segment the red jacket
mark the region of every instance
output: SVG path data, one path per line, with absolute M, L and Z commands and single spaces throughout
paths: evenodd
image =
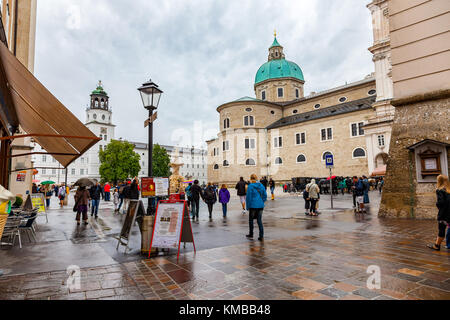
M 110 192 L 111 186 L 109 184 L 105 184 L 104 189 L 105 192 Z

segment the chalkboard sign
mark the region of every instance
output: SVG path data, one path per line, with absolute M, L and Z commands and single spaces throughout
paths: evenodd
M 118 250 L 120 244 L 126 246 L 125 253 L 128 249 L 129 239 L 130 232 L 133 225 L 137 216 L 145 216 L 145 211 L 144 206 L 141 200 L 130 200 L 126 215 L 124 221 L 119 237 L 117 247 Z
M 181 242 L 192 242 L 194 246 L 194 250 L 195 252 L 195 247 L 191 225 L 189 217 L 189 213 L 187 208 L 186 201 L 181 200 L 179 201 L 162 200 L 158 202 L 156 211 L 151 242 L 150 243 L 150 250 L 152 247 L 159 248 L 178 248 L 177 261 L 179 256 Z

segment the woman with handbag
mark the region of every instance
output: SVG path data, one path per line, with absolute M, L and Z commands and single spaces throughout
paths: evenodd
M 88 204 L 90 195 L 88 190 L 87 190 L 85 186 L 80 186 L 76 192 L 75 197 L 75 205 L 72 211 L 77 212 L 76 218 L 77 224 L 78 225 L 80 225 L 80 216 L 82 213 L 84 224 L 86 225 L 88 224 L 87 219 L 88 221 L 87 209 L 88 211 Z
M 448 225 L 450 224 L 450 183 L 448 177 L 440 174 L 437 178 L 437 182 L 436 195 L 437 200 L 436 205 L 438 209 L 438 213 L 437 217 L 438 223 L 438 236 L 434 244 L 427 245 L 429 248 L 438 251 L 440 250 L 440 246 L 444 239 Z M 447 247 L 449 246 L 449 243 L 446 243 Z

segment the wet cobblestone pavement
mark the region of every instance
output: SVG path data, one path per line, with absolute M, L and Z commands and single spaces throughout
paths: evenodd
M 0 277 L 0 299 L 207 299 L 283 299 L 322 300 L 337 299 L 341 300 L 390 299 L 450 299 L 450 251 L 433 252 L 424 246 L 435 226 L 435 221 L 378 220 L 379 224 L 367 223 L 360 226 L 357 230 L 324 236 L 307 236 L 261 242 L 252 240 L 242 244 L 182 254 L 177 264 L 175 256 L 161 257 L 81 270 L 81 290 L 68 291 L 65 283 L 67 275 L 64 271 Z M 381 270 L 381 290 L 367 290 L 366 282 L 369 276 L 366 272 L 369 265 L 378 265 Z

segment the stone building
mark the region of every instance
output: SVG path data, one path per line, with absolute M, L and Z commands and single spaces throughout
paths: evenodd
M 450 2 L 446 0 L 416 0 L 412 1 L 390 0 L 388 8 L 389 12 L 389 25 L 394 99 L 390 102 L 396 108 L 392 131 L 390 155 L 387 165 L 386 180 L 379 213 L 380 216 L 409 218 L 436 218 L 435 196 L 436 178 L 438 174 L 448 175 L 450 152 L 449 148 L 450 140 Z
M 70 185 L 80 178 L 85 177 L 100 180 L 99 167 L 100 169 L 99 151 L 104 149 L 111 140 L 115 139 L 115 125 L 112 118 L 113 112 L 109 101 L 109 97 L 103 87 L 100 80 L 96 88 L 90 95 L 90 104 L 86 111 L 86 117 L 85 126 L 101 139 L 96 145 L 91 148 L 82 156 L 69 165 L 67 172 L 67 181 Z M 207 181 L 206 155 L 206 151 L 199 149 L 180 148 L 162 145 L 167 151 L 173 162 L 175 158 L 175 152 L 178 148 L 183 156 L 180 160 L 185 164 L 180 169 L 180 173 L 187 179 L 197 179 L 202 183 Z M 34 166 L 38 169 L 38 173 L 34 178 L 39 181 L 50 180 L 60 183 L 65 182 L 65 170 L 59 164 L 54 157 L 47 155 L 33 155 Z M 148 173 L 148 144 L 139 142 L 134 142 L 130 141 L 135 147 L 134 151 L 140 155 L 140 160 L 141 170 L 138 177 L 146 177 Z M 35 151 L 39 152 L 43 151 L 39 145 L 35 144 Z
M 222 104 L 217 109 L 220 115 L 220 131 L 217 138 L 207 141 L 208 149 L 208 178 L 210 182 L 234 184 L 241 176 L 248 178 L 252 172 L 260 176 L 272 177 L 276 182 L 288 182 L 297 177 L 326 177 L 329 171 L 325 168 L 325 154 L 333 153 L 335 165 L 333 174 L 344 176 L 369 175 L 367 139 L 364 128 L 375 115 L 375 110 L 372 106 L 376 100 L 376 82 L 373 74 L 359 81 L 305 96 L 303 86 L 305 82 L 302 70 L 296 63 L 286 60 L 284 50 L 275 37 L 272 45 L 269 49 L 268 61 L 259 68 L 256 74 L 254 86 L 256 98 L 246 97 Z
M 0 2 L 2 22 L 6 39 L 4 39 L 9 49 L 20 62 L 32 73 L 34 72 L 35 46 L 37 0 L 20 1 L 5 0 Z M 11 171 L 9 179 L 9 190 L 15 194 L 25 195 L 26 191 L 31 189 L 33 175 L 31 155 L 26 156 L 12 157 L 10 165 Z M 11 156 L 19 154 L 30 153 L 32 149 L 32 137 L 14 139 L 11 145 Z M 25 134 L 20 126 L 18 134 Z
M 373 55 L 373 60 L 375 68 L 375 73 L 377 97 L 373 107 L 375 112 L 364 127 L 367 147 L 369 173 L 377 169 L 384 173 L 388 157 L 392 125 L 395 109 L 390 103 L 393 97 L 392 69 L 391 60 L 388 8 L 388 0 L 374 0 L 367 6 L 371 12 L 372 19 L 374 44 L 368 49 Z

